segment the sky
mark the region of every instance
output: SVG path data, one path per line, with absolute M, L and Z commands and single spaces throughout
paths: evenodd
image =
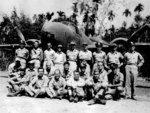
M 64 11 L 68 16 L 72 13 L 71 8 L 71 7 L 73 0 L 0 0 L 0 20 L 2 20 L 3 15 L 8 14 L 6 15 L 10 15 L 12 10 L 13 10 L 13 7 L 16 7 L 18 13 L 19 12 L 23 11 L 27 16 L 31 17 L 35 14 L 41 13 L 45 13 L 49 11 L 52 12 L 52 11 L 56 12 L 60 10 Z M 121 26 L 123 21 L 126 20 L 125 17 L 122 16 L 122 12 L 123 12 L 125 8 L 129 8 L 132 12 L 133 11 L 135 7 L 138 3 L 142 3 L 144 6 L 144 11 L 141 13 L 143 17 L 147 15 L 150 15 L 149 4 L 150 4 L 150 0 L 124 0 L 125 2 L 124 6 L 120 5 L 118 5 L 115 12 L 116 14 L 116 16 L 113 22 L 106 22 L 106 23 L 108 27 L 113 24 L 117 27 L 119 27 Z M 127 23 L 128 21 L 128 27 L 131 24 L 134 18 L 134 12 L 132 16 L 128 18 Z

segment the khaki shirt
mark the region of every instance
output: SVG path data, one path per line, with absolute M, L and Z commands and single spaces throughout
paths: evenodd
M 79 52 L 78 50 L 74 49 L 73 51 L 69 50 L 67 50 L 67 56 L 69 61 L 77 61 L 77 59 Z
M 44 61 L 50 61 L 54 60 L 55 52 L 52 48 L 51 50 L 45 50 L 44 53 Z
M 124 57 L 125 59 L 125 63 L 128 65 L 138 65 L 140 63 L 144 64 L 142 63 L 144 63 L 144 59 L 141 54 L 135 51 L 132 53 L 129 52 L 125 53 Z
M 119 84 L 124 81 L 124 75 L 119 71 L 118 70 L 117 74 L 113 74 L 111 71 L 108 75 L 108 78 L 109 84 L 113 85 L 118 84 Z
M 95 62 L 104 62 L 106 59 L 106 53 L 103 51 L 99 52 L 101 53 L 94 52 L 93 55 L 93 56 L 95 60 Z
M 54 63 L 57 64 L 64 64 L 62 63 L 66 62 L 66 55 L 62 52 L 60 53 L 56 52 L 55 54 Z
M 30 85 L 33 86 L 35 87 L 33 88 L 40 89 L 48 86 L 48 81 L 49 81 L 47 77 L 43 75 L 43 76 L 40 80 L 38 76 L 37 76 L 31 81 Z
M 29 53 L 29 52 L 26 48 L 20 49 L 22 48 L 18 48 L 15 52 L 16 53 L 16 57 L 22 58 L 25 59 L 28 57 Z
M 31 52 L 31 59 L 37 59 L 42 60 L 43 58 L 43 53 L 42 49 L 38 48 L 36 49 L 32 49 Z
M 113 63 L 118 63 L 116 64 L 120 65 L 120 59 L 123 59 L 123 57 L 121 53 L 116 51 L 114 53 L 110 52 L 107 54 L 107 58 L 108 64 Z
M 81 78 L 80 77 L 78 81 L 74 80 L 74 77 L 71 77 L 67 82 L 67 86 L 69 86 L 74 88 L 81 87 L 85 86 L 85 81 Z
M 65 88 L 66 84 L 65 79 L 61 77 L 60 77 L 58 81 L 55 80 L 55 77 L 53 77 L 49 84 L 49 88 L 52 88 L 53 90 L 57 90 Z
M 80 51 L 79 54 L 79 59 L 82 60 L 91 60 L 92 58 L 92 52 L 88 50 L 86 51 Z

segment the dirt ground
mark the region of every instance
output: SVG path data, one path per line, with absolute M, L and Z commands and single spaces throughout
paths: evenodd
M 87 105 L 89 103 L 85 101 L 77 103 L 70 103 L 66 100 L 59 100 L 55 99 L 51 100 L 47 98 L 38 99 L 27 97 L 6 97 L 7 92 L 6 85 L 7 77 L 6 79 L 7 72 L 0 72 L 0 113 L 150 113 L 150 83 L 142 80 L 139 80 L 139 84 L 137 88 L 138 92 L 137 93 L 137 101 L 131 100 L 124 100 L 124 99 L 117 101 L 107 101 L 107 104 L 105 105 L 96 104 L 91 106 Z

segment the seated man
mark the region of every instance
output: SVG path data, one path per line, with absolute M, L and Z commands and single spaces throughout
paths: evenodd
M 88 93 L 91 98 L 94 98 L 89 102 L 89 106 L 90 105 L 97 103 L 100 103 L 105 105 L 106 103 L 105 98 L 105 94 L 108 83 L 107 73 L 104 74 L 99 72 L 99 70 L 95 70 L 94 73 L 93 77 L 89 78 L 86 82 L 87 90 L 88 88 Z
M 8 68 L 9 75 L 8 78 L 12 78 L 10 77 L 13 76 L 13 74 L 17 72 L 21 66 L 20 61 L 16 60 L 16 61 L 10 64 Z
M 38 73 L 36 69 L 34 67 L 34 63 L 33 62 L 29 62 L 28 65 L 28 67 L 25 72 L 25 75 L 27 75 L 33 78 L 38 75 Z
M 70 63 L 69 62 L 65 62 L 64 64 L 64 68 L 62 76 L 65 80 L 66 82 L 72 75 L 72 70 L 70 68 Z
M 84 60 L 80 60 L 79 71 L 80 72 L 81 72 L 81 68 L 85 66 L 86 66 L 85 69 L 85 73 L 89 74 L 87 75 L 90 76 L 91 72 L 90 65 Z
M 85 94 L 84 93 L 83 87 L 85 86 L 85 83 L 83 79 L 81 79 L 78 71 L 74 71 L 73 75 L 74 76 L 70 78 L 67 82 L 68 90 L 69 100 L 70 102 L 75 101 L 73 102 L 78 102 L 80 98 L 81 99 L 84 98 Z
M 80 66 L 80 73 L 79 73 L 81 78 L 86 81 L 88 79 L 90 75 L 91 74 L 87 72 L 86 69 L 87 66 L 88 65 L 84 64 Z
M 44 75 L 44 69 L 43 68 L 39 68 L 38 71 L 38 75 L 35 77 L 34 78 L 30 83 L 29 85 L 30 91 L 30 95 L 32 91 L 32 96 L 34 93 L 34 97 L 44 96 L 42 95 L 46 94 L 46 90 L 48 85 L 48 80 L 49 82 L 48 78 Z
M 7 96 L 14 96 L 18 94 L 16 94 L 19 90 L 20 92 L 21 85 L 23 85 L 19 83 L 23 78 L 25 74 L 24 69 L 18 69 L 20 70 L 16 73 L 15 73 L 13 77 L 9 78 L 8 82 L 8 86 L 7 86 L 9 93 Z
M 44 70 L 44 74 L 51 80 L 53 76 L 56 69 L 55 66 L 51 66 L 52 64 L 48 62 L 44 65 L 46 65 L 46 69 Z
M 108 73 L 108 81 L 109 83 L 108 88 L 108 92 L 107 90 L 105 98 L 108 99 L 112 99 L 116 100 L 120 99 L 121 96 L 124 96 L 124 92 L 125 94 L 123 86 L 124 78 L 123 74 L 122 74 L 118 68 L 118 64 L 115 64 L 114 62 L 113 67 L 115 68 L 112 68 L 112 72 Z
M 57 98 L 62 99 L 62 98 L 66 93 L 67 95 L 67 90 L 65 90 L 66 85 L 65 80 L 66 79 L 62 78 L 61 73 L 59 69 L 56 69 L 54 73 L 54 77 L 52 79 L 49 84 L 49 86 L 47 90 L 47 93 L 50 98 Z

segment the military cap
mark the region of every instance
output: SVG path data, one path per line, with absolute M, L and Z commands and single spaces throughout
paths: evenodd
M 114 43 L 109 46 L 111 47 L 117 47 L 117 44 Z
M 102 43 L 98 42 L 94 45 L 97 47 L 102 47 L 104 45 Z
M 73 40 L 72 42 L 71 40 L 70 45 L 76 45 L 76 44 Z
M 25 43 L 22 39 L 20 43 L 21 45 L 25 45 Z
M 129 42 L 129 47 L 135 46 L 136 45 L 132 42 Z
M 86 46 L 88 45 L 87 42 L 82 42 L 84 43 L 81 45 Z
M 32 61 L 28 62 L 28 65 L 34 65 L 34 62 L 30 62 Z
M 60 44 L 56 47 L 60 48 L 64 47 Z

